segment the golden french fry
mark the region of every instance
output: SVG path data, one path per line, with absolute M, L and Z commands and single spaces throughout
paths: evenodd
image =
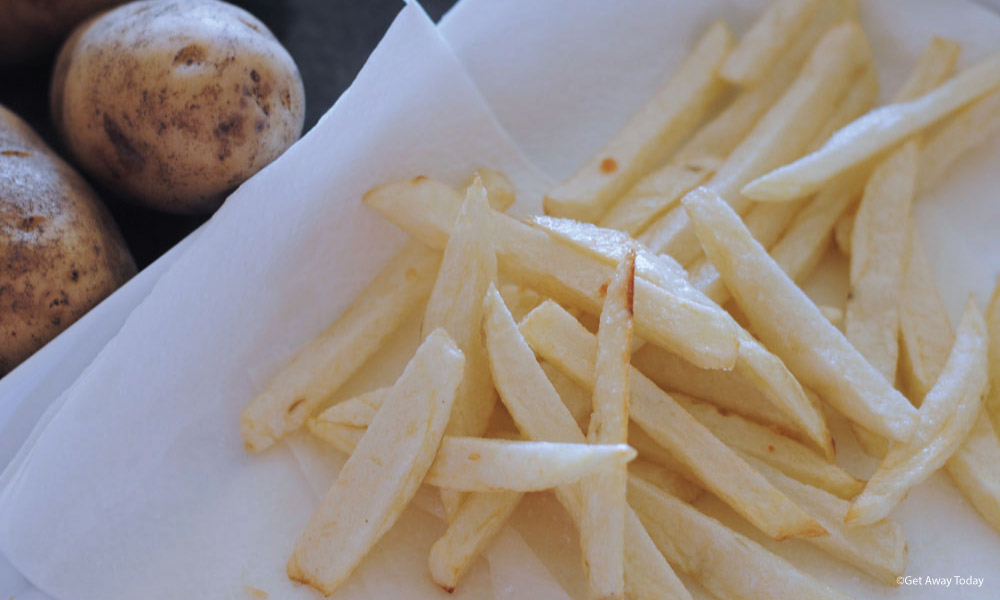
M 485 343 L 493 377 L 502 402 L 507 408 L 522 434 L 528 439 L 577 443 L 585 442 L 584 435 L 539 366 L 534 353 L 528 345 L 496 290 L 491 289 L 486 298 L 484 323 Z M 631 509 L 627 507 L 625 521 L 625 572 L 626 592 L 629 597 L 641 600 L 666 597 L 691 598 L 688 593 L 654 545 Z M 579 486 L 567 486 L 556 489 L 556 496 L 579 528 L 583 510 L 583 499 Z
M 694 288 L 686 279 L 683 269 L 667 256 L 655 256 L 624 233 L 566 219 L 547 217 L 533 217 L 528 222 L 548 232 L 556 238 L 609 264 L 620 260 L 625 248 L 632 246 L 637 248 L 637 275 L 665 288 L 674 290 L 685 298 L 716 310 L 720 317 L 729 321 L 738 332 L 740 345 L 733 372 L 751 383 L 771 403 L 789 416 L 793 431 L 800 431 L 829 457 L 833 456 L 832 440 L 822 412 L 808 400 L 802 388 L 785 367 L 783 363 L 736 323 L 731 316 Z M 718 373 L 719 377 L 726 378 L 728 374 Z
M 983 517 L 996 531 L 1000 533 L 1000 440 L 986 412 L 982 410 L 976 418 L 972 429 L 964 442 L 947 463 L 947 469 L 959 489 Z
M 628 251 L 616 269 L 615 276 L 608 285 L 597 337 L 597 355 L 595 363 L 595 383 L 593 391 L 593 413 L 589 422 L 587 440 L 592 444 L 624 444 L 627 440 L 629 419 L 628 415 L 630 356 L 636 252 L 632 249 Z M 580 530 L 581 541 L 591 597 L 605 599 L 624 598 L 624 525 L 626 501 L 626 465 L 622 463 L 590 475 L 580 483 L 584 501 Z
M 845 415 L 875 432 L 895 440 L 906 440 L 917 425 L 916 411 L 851 345 L 843 335 L 824 318 L 815 305 L 781 269 L 755 240 L 732 209 L 713 192 L 701 187 L 683 200 L 708 257 L 719 271 L 728 288 L 764 343 L 781 357 L 792 372 L 803 382 Z
M 595 314 L 600 313 L 603 287 L 611 278 L 615 268 L 553 239 L 547 234 L 500 213 L 492 213 L 490 227 L 501 272 L 517 282 L 553 299 Z M 675 290 L 667 290 L 638 278 L 635 287 L 634 303 L 636 333 L 642 338 L 674 351 L 699 366 L 707 368 L 732 368 L 739 347 L 738 328 L 715 311 L 679 296 Z M 423 179 L 384 186 L 366 195 L 365 200 L 389 219 L 431 247 L 442 248 L 452 225 L 448 220 L 457 199 L 447 194 L 427 192 L 425 186 L 437 187 L 431 180 Z
M 744 217 L 744 222 L 757 241 L 766 248 L 771 248 L 788 228 L 798 214 L 804 210 L 808 202 L 791 202 L 787 203 L 758 203 L 752 206 Z M 835 131 L 871 108 L 877 99 L 878 91 L 877 75 L 873 66 L 869 65 L 853 84 L 846 97 L 837 108 L 813 141 L 813 146 L 819 146 Z M 691 266 L 691 282 L 706 295 L 718 303 L 723 304 L 729 299 L 729 293 L 722 282 L 716 269 L 706 257 L 702 256 Z
M 779 434 L 767 427 L 745 419 L 735 414 L 725 412 L 714 406 L 680 394 L 674 394 L 673 398 L 721 441 L 734 450 L 763 462 L 797 480 L 824 490 L 840 498 L 849 499 L 859 494 L 864 487 L 864 483 L 800 443 Z
M 658 548 L 679 571 L 692 577 L 714 596 L 734 600 L 783 600 L 791 598 L 846 600 L 846 596 L 800 572 L 791 564 L 747 538 L 733 531 L 689 505 L 639 478 L 632 476 L 629 479 L 628 498 Z
M 394 523 L 416 492 L 424 475 L 430 467 L 445 430 L 465 362 L 460 350 L 443 330 L 435 330 L 425 340 L 409 363 L 308 524 L 296 545 L 287 566 L 288 576 L 330 595 L 343 583 L 368 551 Z
M 455 590 L 461 578 L 472 563 L 490 543 L 503 527 L 520 502 L 523 494 L 518 492 L 498 492 L 489 494 L 474 494 L 467 497 L 455 514 L 442 537 L 437 540 L 431 549 L 428 560 L 428 566 L 434 582 L 450 594 Z
M 868 524 L 885 517 L 905 496 L 908 491 L 942 466 L 959 447 L 970 431 L 982 407 L 981 398 L 988 386 L 987 364 L 988 338 L 984 321 L 971 298 L 956 335 L 956 341 L 938 381 L 928 394 L 920 408 L 918 427 L 908 441 L 894 445 L 866 485 L 865 490 L 853 502 L 845 520 L 849 523 Z
M 734 84 L 746 87 L 758 83 L 767 71 L 780 55 L 792 42 L 797 34 L 807 23 L 820 4 L 820 0 L 774 0 L 735 46 L 726 59 L 720 72 L 721 77 Z
M 750 457 L 747 461 L 764 475 L 777 487 L 799 504 L 827 530 L 830 535 L 817 538 L 811 538 L 806 541 L 830 555 L 868 574 L 885 585 L 898 585 L 897 579 L 905 570 L 907 559 L 907 550 L 902 528 L 898 523 L 885 519 L 865 526 L 848 526 L 844 522 L 850 503 L 823 490 L 797 481 L 765 463 Z
M 823 535 L 823 530 L 798 507 L 777 491 L 669 396 L 634 368 L 631 373 L 630 411 L 633 419 L 659 444 L 668 450 L 693 473 L 699 482 L 765 533 L 777 539 Z M 566 311 L 553 302 L 547 301 L 530 313 L 520 324 L 520 330 L 531 347 L 546 360 L 563 369 L 565 373 L 586 388 L 593 388 L 597 346 L 596 339 Z
M 629 463 L 628 470 L 629 475 L 638 477 L 664 491 L 686 502 L 691 503 L 698 499 L 704 491 L 701 487 L 687 479 L 675 471 L 661 464 L 649 460 L 637 459 Z
M 994 54 L 967 69 L 932 91 L 914 100 L 894 104 L 875 110 L 837 132 L 823 148 L 754 180 L 743 188 L 743 194 L 757 201 L 783 201 L 801 197 L 816 191 L 835 176 L 874 157 L 975 100 L 994 90 L 1000 83 L 1000 54 Z
M 899 300 L 900 322 L 900 375 L 902 388 L 914 405 L 918 407 L 937 380 L 946 363 L 954 341 L 954 335 L 947 311 L 935 284 L 917 228 L 911 226 L 909 252 L 902 293 Z
M 631 187 L 641 176 L 660 163 L 694 130 L 727 87 L 716 75 L 732 44 L 732 35 L 724 23 L 720 22 L 711 26 L 699 40 L 687 58 L 647 105 L 634 115 L 621 131 L 613 138 L 570 179 L 551 190 L 544 199 L 545 212 L 551 214 L 590 221 L 600 218 L 610 204 Z
M 241 417 L 241 430 L 247 450 L 261 452 L 285 435 L 299 428 L 319 405 L 348 380 L 403 322 L 429 296 L 441 259 L 440 254 L 412 240 L 387 265 L 383 270 L 361 293 L 347 310 L 322 334 L 311 342 L 285 367 L 270 382 L 243 410 Z
M 832 28 L 817 45 L 799 77 L 726 160 L 707 185 L 732 205 L 738 213 L 745 212 L 751 201 L 740 193 L 741 188 L 753 178 L 799 155 L 820 130 L 850 88 L 856 72 L 869 61 L 869 47 L 864 33 L 856 23 L 843 23 Z M 674 208 L 654 223 L 640 236 L 640 240 L 653 251 L 670 254 L 683 265 L 688 265 L 702 253 L 687 215 L 679 206 Z
M 998 278 L 987 312 L 987 323 L 989 339 L 989 375 L 992 382 L 988 395 L 984 398 L 984 405 L 992 420 L 995 429 L 1000 429 L 1000 278 Z

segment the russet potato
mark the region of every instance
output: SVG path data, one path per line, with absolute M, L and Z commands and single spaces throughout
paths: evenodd
M 115 224 L 95 194 L 82 177 L 51 151 L 29 126 L 13 113 L 0 105 L 0 377 L 5 374 L 116 289 L 135 273 L 135 265 Z

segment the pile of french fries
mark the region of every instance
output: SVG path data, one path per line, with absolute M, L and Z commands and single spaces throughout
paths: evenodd
M 303 426 L 349 458 L 289 557 L 287 575 L 328 595 L 336 591 L 424 485 L 437 488 L 448 528 L 428 554 L 429 577 L 451 591 L 529 492 L 552 490 L 576 526 L 592 599 L 691 598 L 675 573 L 684 573 L 720 599 L 843 598 L 842 594 L 691 506 L 706 491 L 774 540 L 800 538 L 885 585 L 895 585 L 907 567 L 904 531 L 889 515 L 911 489 L 942 467 L 990 525 L 1000 531 L 1000 287 L 984 317 L 972 300 L 953 332 L 912 220 L 913 205 L 962 154 L 1000 128 L 1000 53 L 954 74 L 960 46 L 948 40 L 933 39 L 890 104 L 874 109 L 879 89 L 868 42 L 850 0 L 776 0 L 738 41 L 722 21 L 710 26 L 659 92 L 586 165 L 545 197 L 545 215 L 519 220 L 504 214 L 516 193 L 504 175 L 483 168 L 464 192 L 424 177 L 381 185 L 363 199 L 413 238 L 327 331 L 305 347 L 242 412 L 242 431 L 248 450 L 259 453 Z M 331 405 L 331 397 L 408 319 L 422 318 L 422 343 L 395 384 Z M 799 287 L 833 245 L 850 256 L 849 293 L 845 307 L 817 306 Z M 866 482 L 838 466 L 827 418 L 834 412 L 849 420 L 861 448 L 882 461 Z

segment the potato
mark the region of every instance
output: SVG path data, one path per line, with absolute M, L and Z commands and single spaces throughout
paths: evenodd
M 72 28 L 89 16 L 101 10 L 117 4 L 122 4 L 124 0 L 47 0 L 43 3 L 36 0 L 4 0 L 0 14 L 0 65 L 12 65 L 40 57 L 47 52 L 57 49 L 58 45 Z
M 234 188 L 277 157 L 300 136 L 304 119 L 304 93 L 299 73 L 290 55 L 262 23 L 242 9 L 214 0 L 146 0 L 121 6 L 81 25 L 62 47 L 54 72 L 51 94 L 53 120 L 67 146 L 83 169 L 124 197 L 155 209 L 177 213 L 201 213 L 213 211 Z
M 116 289 L 135 273 L 135 265 L 115 224 L 95 194 L 81 176 L 51 151 L 25 122 L 0 105 L 0 377 L 5 374 Z

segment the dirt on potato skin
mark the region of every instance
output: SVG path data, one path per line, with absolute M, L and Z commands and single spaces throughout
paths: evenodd
M 134 262 L 113 220 L 93 191 L 81 176 L 53 153 L 21 119 L 0 105 L 0 378 L 127 281 L 137 271 Z
M 54 122 L 70 151 L 85 170 L 117 192 L 139 204 L 169 212 L 189 214 L 212 212 L 237 186 L 277 157 L 300 136 L 304 121 L 304 92 L 298 70 L 290 56 L 263 24 L 241 9 L 215 0 L 145 1 L 117 8 L 81 26 L 65 44 L 57 60 L 51 95 Z

